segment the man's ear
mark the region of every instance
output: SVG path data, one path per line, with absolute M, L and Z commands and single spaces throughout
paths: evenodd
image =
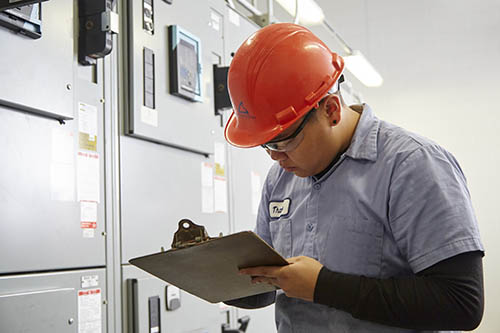
M 340 123 L 341 119 L 341 102 L 339 96 L 333 94 L 328 96 L 327 100 L 325 102 L 325 110 L 330 126 L 334 126 Z

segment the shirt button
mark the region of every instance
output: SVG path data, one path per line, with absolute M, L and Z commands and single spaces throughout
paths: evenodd
M 319 190 L 321 188 L 321 184 L 314 184 L 314 189 Z
M 306 228 L 307 228 L 307 231 L 312 231 L 314 227 L 313 224 L 309 223 Z

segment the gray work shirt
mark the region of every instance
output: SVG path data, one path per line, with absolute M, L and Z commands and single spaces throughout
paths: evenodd
M 257 219 L 256 232 L 286 258 L 305 255 L 314 258 L 333 271 L 379 278 L 397 277 L 412 275 L 445 259 L 464 252 L 483 250 L 476 220 L 463 172 L 453 156 L 434 142 L 376 118 L 367 105 L 363 105 L 363 111 L 349 147 L 332 168 L 318 180 L 313 177 L 301 178 L 280 168 L 278 164 L 273 165 L 266 179 Z M 353 318 L 349 313 L 322 305 L 288 297 L 278 290 L 275 301 L 275 318 L 278 332 L 417 332 L 377 324 Z M 272 295 L 259 295 L 263 299 Z

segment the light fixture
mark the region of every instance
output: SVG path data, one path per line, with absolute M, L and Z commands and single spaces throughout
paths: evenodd
M 346 68 L 360 81 L 366 86 L 371 87 L 376 87 L 381 86 L 383 82 L 383 78 L 369 62 L 359 50 L 354 50 L 350 52 L 352 53 L 343 57 L 345 61 Z
M 323 24 L 334 36 L 343 48 L 344 50 L 344 55 L 342 55 L 345 61 L 346 68 L 362 83 L 366 86 L 371 87 L 376 87 L 381 86 L 383 82 L 383 78 L 369 62 L 359 50 L 353 50 L 329 23 L 325 18 Z
M 325 17 L 323 12 L 321 8 L 314 0 L 276 0 L 291 16 L 296 16 L 297 3 L 298 5 L 298 23 L 305 25 L 316 25 L 321 24 Z

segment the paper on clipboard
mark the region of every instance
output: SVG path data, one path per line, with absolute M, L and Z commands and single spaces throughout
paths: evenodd
M 237 274 L 240 268 L 259 266 L 283 266 L 288 264 L 286 260 L 257 235 L 249 230 L 222 237 L 214 238 L 185 248 L 175 249 L 132 259 L 128 261 L 133 265 L 181 289 L 212 303 L 216 303 L 276 290 L 276 287 L 266 284 L 252 284 L 249 276 Z

